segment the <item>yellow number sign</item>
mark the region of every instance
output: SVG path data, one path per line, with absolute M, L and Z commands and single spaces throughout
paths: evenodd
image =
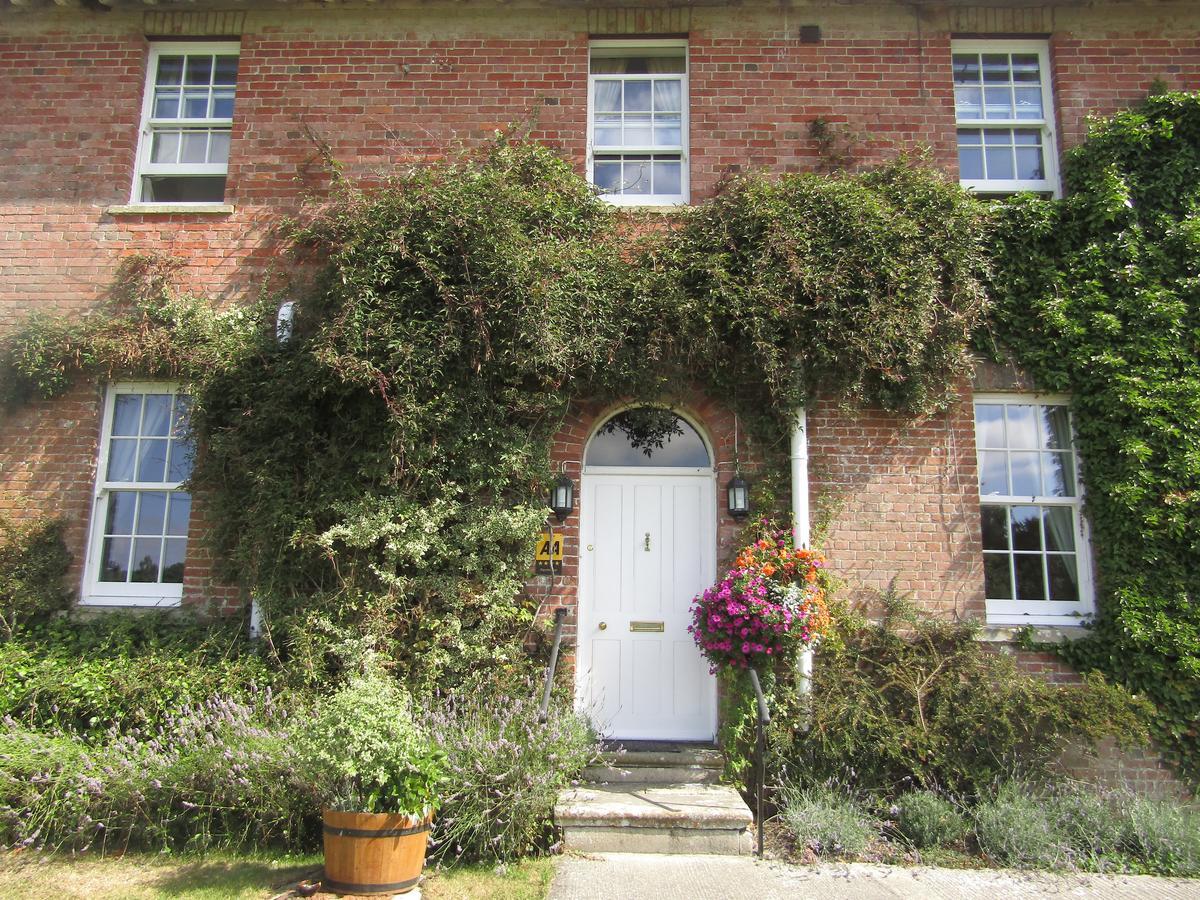
M 535 567 L 538 573 L 546 573 L 561 570 L 563 558 L 563 535 L 557 534 L 543 533 L 539 535 L 535 557 Z

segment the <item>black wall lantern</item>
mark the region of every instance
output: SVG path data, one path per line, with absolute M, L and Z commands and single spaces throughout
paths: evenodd
M 549 504 L 550 509 L 554 512 L 560 523 L 566 519 L 573 511 L 573 494 L 574 488 L 572 480 L 564 473 L 557 478 L 550 491 Z
M 728 484 L 727 490 L 728 494 L 728 511 L 731 516 L 737 519 L 745 518 L 749 513 L 749 485 L 739 474 L 735 474 Z

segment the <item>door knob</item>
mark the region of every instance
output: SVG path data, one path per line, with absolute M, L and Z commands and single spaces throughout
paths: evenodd
M 600 622 L 598 626 L 599 630 L 604 631 L 607 627 L 607 623 L 602 621 L 603 622 Z

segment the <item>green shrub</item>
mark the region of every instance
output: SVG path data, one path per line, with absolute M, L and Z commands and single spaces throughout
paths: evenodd
M 134 848 L 202 850 L 211 847 L 281 846 L 291 849 L 312 848 L 316 837 L 316 806 L 298 778 L 294 742 L 296 720 L 269 692 L 248 702 L 219 696 L 170 716 L 156 730 L 111 731 L 95 741 L 63 732 L 33 732 L 8 721 L 0 732 L 0 844 L 114 852 Z
M 596 735 L 566 702 L 552 706 L 547 722 L 539 724 L 535 687 L 526 684 L 523 690 L 443 698 L 432 702 L 424 720 L 447 754 L 449 774 L 444 785 L 443 807 L 434 824 L 433 852 L 436 856 L 499 862 L 548 849 L 553 837 L 553 808 L 559 792 L 598 754 Z
M 939 794 L 928 790 L 906 793 L 896 800 L 898 830 L 917 849 L 956 845 L 962 842 L 971 830 L 967 819 L 952 802 Z
M 1125 831 L 1122 805 L 1128 798 L 1085 784 L 1059 783 L 1042 792 L 1045 814 L 1053 817 L 1072 850 L 1074 866 L 1091 870 L 1102 870 L 1114 864 L 1118 865 Z
M 0 515 L 0 637 L 11 639 L 20 626 L 45 619 L 55 612 L 67 608 L 72 594 L 64 586 L 64 580 L 71 558 L 63 539 L 64 521 L 43 519 L 28 523 L 15 523 Z
M 976 836 L 981 850 L 999 864 L 1021 868 L 1066 868 L 1096 871 L 1126 868 L 1128 862 L 1124 850 L 1127 829 L 1125 808 L 1130 797 L 1112 794 L 1090 785 L 1062 783 L 1039 785 L 1026 782 L 1011 782 L 1002 786 L 993 798 L 982 802 L 975 811 Z
M 772 764 L 781 779 L 801 774 L 888 794 L 906 787 L 930 788 L 965 797 L 987 793 L 993 785 L 1018 775 L 1029 776 L 1047 771 L 1062 738 L 1086 744 L 1111 735 L 1126 743 L 1146 741 L 1145 705 L 1095 676 L 1081 686 L 1057 686 L 1018 672 L 1010 656 L 991 652 L 977 640 L 972 625 L 925 618 L 900 599 L 890 598 L 884 619 L 877 625 L 851 615 L 836 615 L 833 629 L 817 651 L 811 704 L 800 706 L 787 672 L 779 672 L 773 693 Z
M 439 786 L 444 774 L 444 756 L 421 723 L 414 719 L 410 697 L 395 679 L 375 669 L 353 679 L 322 703 L 314 720 L 298 734 L 297 745 L 303 776 L 324 805 L 340 811 L 398 813 L 423 816 L 439 805 Z
M 1134 798 L 1124 805 L 1124 844 L 1129 852 L 1158 874 L 1186 877 L 1200 877 L 1200 812 L 1194 807 L 1185 807 L 1180 802 Z
M 847 795 L 828 787 L 785 789 L 781 797 L 781 819 L 797 846 L 810 850 L 818 856 L 851 857 L 863 854 L 879 833 L 878 825 Z
M 179 613 L 148 613 L 136 615 L 103 615 L 93 618 L 58 618 L 38 628 L 23 628 L 10 641 L 0 642 L 0 717 L 8 716 L 33 729 L 61 729 L 101 736 L 110 728 L 158 727 L 170 715 L 215 695 L 243 697 L 280 680 L 245 636 L 242 620 L 205 621 L 184 619 Z
M 1056 817 L 1049 815 L 1042 798 L 1016 784 L 1005 784 L 994 798 L 981 803 L 975 810 L 975 833 L 981 851 L 994 862 L 1004 866 L 1055 869 L 1068 867 L 1073 859 L 1069 840 L 1060 827 Z

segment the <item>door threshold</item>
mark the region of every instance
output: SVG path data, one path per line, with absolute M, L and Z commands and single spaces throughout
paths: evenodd
M 683 750 L 716 750 L 720 747 L 713 741 L 697 740 L 693 741 L 679 740 L 646 740 L 606 739 L 601 741 L 601 749 L 605 752 L 612 752 L 620 750 L 635 752 L 669 752 Z

